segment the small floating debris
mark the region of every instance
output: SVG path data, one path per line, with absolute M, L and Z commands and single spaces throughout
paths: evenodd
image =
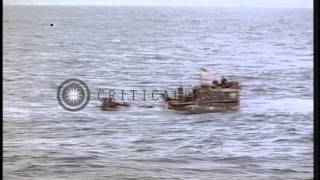
M 51 23 L 50 25 L 51 27 L 55 25 Z
M 153 108 L 155 106 L 151 105 L 140 105 L 137 107 L 149 108 Z
M 102 110 L 114 110 L 119 108 L 128 107 L 131 105 L 125 102 L 121 103 L 113 101 L 111 98 L 103 98 L 103 103 L 101 107 Z

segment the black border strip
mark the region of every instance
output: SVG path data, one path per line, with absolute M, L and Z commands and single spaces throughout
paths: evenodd
M 319 150 L 319 99 L 319 50 L 318 52 L 319 47 L 319 2 L 318 0 L 314 0 L 313 3 L 313 7 L 314 35 L 314 41 L 313 39 L 314 45 L 314 56 L 313 60 L 314 66 L 314 179 L 319 179 Z

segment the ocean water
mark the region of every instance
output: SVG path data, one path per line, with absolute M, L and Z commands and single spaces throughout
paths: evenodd
M 311 9 L 263 9 L 229 8 L 119 7 L 5 6 L 4 11 L 4 37 L 3 80 L 4 88 L 3 155 L 5 179 L 191 179 L 313 179 L 313 22 Z M 97 98 L 98 88 L 135 89 L 165 89 L 175 88 L 181 85 L 189 87 L 199 82 L 199 67 L 204 67 L 241 83 L 240 104 L 238 110 L 222 112 L 197 114 L 187 114 L 166 110 L 160 102 L 155 103 L 154 108 L 144 108 L 136 106 L 117 111 L 101 111 L 99 107 L 101 103 Z M 81 79 L 90 87 L 91 99 L 86 108 L 78 112 L 69 112 L 60 107 L 56 97 L 57 89 L 61 82 L 71 78 Z

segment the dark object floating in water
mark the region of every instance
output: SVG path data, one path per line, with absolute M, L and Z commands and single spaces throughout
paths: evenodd
M 239 93 L 240 87 L 238 81 L 230 81 L 223 77 L 221 81 L 214 80 L 211 84 L 206 83 L 196 86 L 192 88 L 192 92 L 185 94 L 183 88 L 181 87 L 177 89 L 178 94 L 177 97 L 173 97 L 165 96 L 165 101 L 167 109 L 179 110 L 188 111 L 218 111 L 222 110 L 235 109 L 239 104 Z
M 50 26 L 54 26 L 54 24 L 50 24 Z
M 125 102 L 121 103 L 113 101 L 111 98 L 104 98 L 103 101 L 103 103 L 101 107 L 102 110 L 113 110 L 123 107 L 128 107 L 131 105 Z
M 153 108 L 155 106 L 151 105 L 140 105 L 137 107 L 149 108 Z

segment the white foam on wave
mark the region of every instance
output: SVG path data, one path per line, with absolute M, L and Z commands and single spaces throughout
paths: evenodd
M 257 99 L 244 100 L 243 105 L 244 103 L 244 108 L 242 108 L 243 110 L 247 111 L 270 112 L 276 112 L 297 113 L 309 113 L 313 112 L 313 99 L 292 98 L 284 98 L 274 99 L 261 98 Z

